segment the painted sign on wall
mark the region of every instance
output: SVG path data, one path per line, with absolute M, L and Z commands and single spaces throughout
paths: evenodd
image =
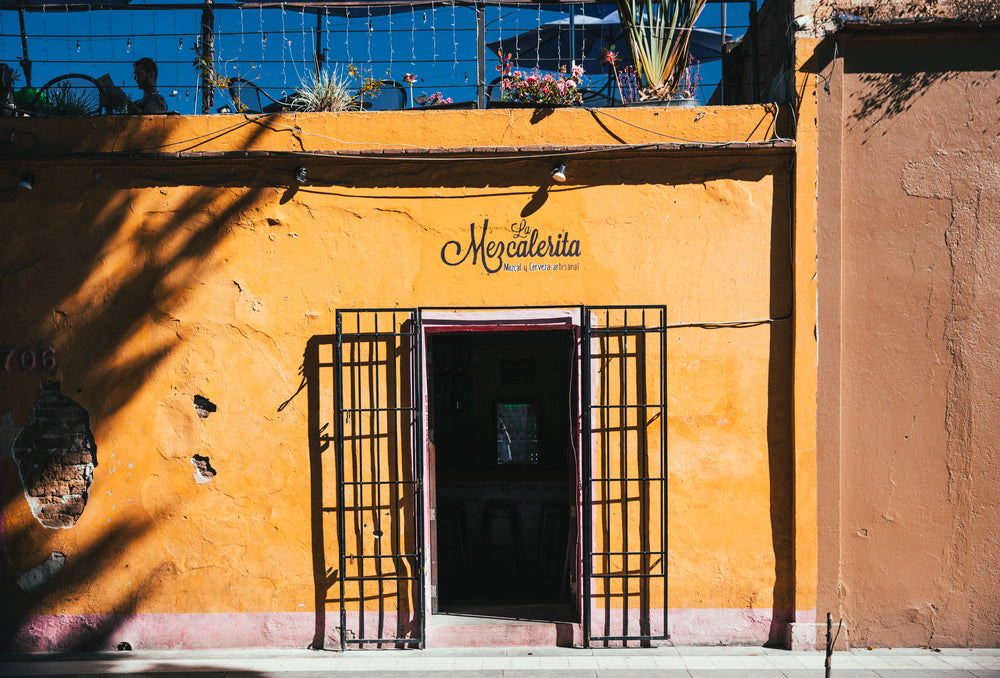
M 555 258 L 575 258 L 581 255 L 580 241 L 572 238 L 566 231 L 553 235 L 540 233 L 538 229 L 530 227 L 525 220 L 511 224 L 509 239 L 492 238 L 489 232 L 489 220 L 485 219 L 478 229 L 475 223 L 470 224 L 468 243 L 464 246 L 460 240 L 447 241 L 441 250 L 441 259 L 446 265 L 455 266 L 468 262 L 472 266 L 481 265 L 487 273 L 529 271 L 579 270 L 579 262 L 551 261 Z M 546 261 L 531 262 L 524 259 L 542 259 Z

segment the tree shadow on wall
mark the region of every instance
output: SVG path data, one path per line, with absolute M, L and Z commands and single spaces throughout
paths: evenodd
M 138 520 L 132 519 L 109 522 L 105 529 L 79 549 L 66 554 L 65 564 L 35 590 L 26 590 L 19 585 L 19 571 L 10 566 L 10 560 L 19 560 L 27 549 L 43 553 L 41 560 L 50 552 L 60 552 L 59 540 L 33 520 L 11 529 L 8 522 L 4 535 L 6 556 L 2 575 L 3 602 L 0 608 L 0 652 L 37 651 L 91 651 L 112 649 L 121 641 L 136 642 L 134 638 L 119 637 L 120 628 L 137 610 L 143 597 L 156 585 L 152 576 L 132 569 L 129 552 L 130 546 L 146 537 L 155 527 L 154 519 Z M 44 620 L 71 606 L 77 608 L 100 576 L 110 577 L 100 589 L 108 601 L 106 610 L 99 614 L 79 615 L 72 628 L 60 628 L 61 635 L 55 636 Z M 16 481 L 5 474 L 4 492 L 16 491 Z M 29 568 L 37 563 L 27 562 Z
M 154 159 L 146 163 L 133 157 L 125 163 L 94 166 L 78 163 L 34 163 L 35 186 L 30 192 L 17 187 L 15 179 L 0 187 L 0 198 L 5 206 L 0 232 L 5 244 L 0 253 L 0 294 L 9 301 L 0 307 L 0 327 L 4 327 L 3 346 L 16 349 L 13 367 L 5 373 L 0 395 L 0 414 L 11 416 L 4 423 L 4 447 L 12 442 L 11 430 L 26 425 L 43 382 L 61 381 L 62 392 L 88 411 L 93 434 L 100 441 L 118 412 L 149 384 L 150 374 L 197 330 L 184 322 L 182 310 L 214 263 L 214 250 L 232 233 L 242 214 L 258 206 L 267 196 L 264 187 L 222 192 L 215 183 L 193 184 L 199 177 L 179 165 L 172 171 Z M 4 571 L 0 577 L 6 629 L 23 629 L 33 615 L 57 615 L 63 601 L 86 600 L 95 586 L 101 589 L 94 625 L 81 624 L 78 636 L 70 634 L 49 650 L 103 648 L 124 616 L 135 613 L 151 574 L 131 571 L 124 555 L 135 541 L 157 528 L 138 503 L 120 523 L 121 506 L 104 533 L 78 544 L 74 533 L 42 528 L 28 513 L 17 469 L 4 448 L 1 496 L 7 531 L 1 533 Z M 65 551 L 66 564 L 37 595 L 28 596 L 15 584 L 18 576 L 43 561 L 50 551 Z M 130 139 L 146 149 L 161 148 L 175 137 L 171 120 L 164 120 Z M 101 475 L 96 477 L 82 519 L 92 518 L 94 498 L 101 489 Z M 16 177 L 20 166 L 32 162 L 24 159 L 0 164 L 0 173 Z M 58 120 L 33 120 L 41 140 L 47 125 L 64 125 Z M 11 515 L 27 515 L 31 525 L 11 529 Z M 41 356 L 46 347 L 52 348 L 53 361 L 20 359 L 19 355 Z M 99 474 L 109 453 L 99 445 L 96 452 Z M 179 472 L 190 473 L 185 451 Z M 4 632 L 0 646 L 10 644 L 12 635 Z M 107 129 L 127 123 L 111 120 Z M 247 141 L 267 132 L 261 127 Z M 183 145 L 171 144 L 170 150 L 185 150 Z M 74 608 L 90 609 L 83 601 Z
M 935 35 L 933 39 L 893 41 L 876 37 L 839 39 L 836 45 L 821 50 L 829 56 L 843 56 L 845 76 L 856 78 L 853 109 L 848 112 L 849 117 L 869 130 L 882 125 L 911 110 L 923 96 L 933 88 L 965 74 L 978 74 L 983 85 L 998 78 L 997 72 L 1000 68 L 1000 55 L 974 33 L 966 36 L 962 34 Z

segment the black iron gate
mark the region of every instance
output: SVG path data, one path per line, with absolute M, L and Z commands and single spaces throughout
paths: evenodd
M 423 420 L 421 317 L 420 309 L 366 309 L 337 312 L 335 412 L 336 427 L 338 580 L 340 591 L 340 646 L 425 646 Z M 582 486 L 583 623 L 585 643 L 644 643 L 667 639 L 667 540 L 666 307 L 662 306 L 580 307 Z M 374 601 L 378 610 L 365 609 Z
M 666 308 L 662 306 L 611 306 L 583 308 L 581 348 L 583 466 L 583 615 L 585 643 L 643 644 L 667 638 L 667 541 Z
M 336 312 L 336 373 L 337 534 L 340 599 L 340 649 L 350 646 L 424 646 L 425 632 L 423 589 L 423 454 L 420 328 L 420 312 L 412 309 L 368 309 Z M 377 603 L 377 610 L 365 610 L 369 602 Z

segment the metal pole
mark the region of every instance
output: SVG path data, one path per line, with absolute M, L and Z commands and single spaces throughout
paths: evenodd
M 337 526 L 340 608 L 339 639 L 340 649 L 342 653 L 346 648 L 347 622 L 346 617 L 346 587 L 345 583 L 346 567 L 345 524 L 346 520 L 345 497 L 344 423 L 343 404 L 343 326 L 342 311 L 338 310 L 336 314 L 336 339 L 335 412 L 338 419 L 335 425 L 336 444 L 337 492 Z
M 314 67 L 316 72 L 317 77 L 320 75 L 324 61 L 322 46 L 321 17 L 325 15 L 326 10 L 324 9 L 323 13 L 317 12 L 316 26 L 315 49 Z
M 663 635 L 669 639 L 668 612 L 668 579 L 667 564 L 669 555 L 668 542 L 669 538 L 668 529 L 668 514 L 669 504 L 667 495 L 669 474 L 668 458 L 667 399 L 668 389 L 667 374 L 667 308 L 665 304 L 659 309 L 660 335 L 660 440 L 661 448 L 660 467 L 661 527 L 662 531 L 661 540 L 661 564 L 663 575 Z
M 720 22 L 721 26 L 720 31 L 720 78 L 719 91 L 720 95 L 719 104 L 726 105 L 725 94 L 725 52 L 727 20 L 727 4 L 722 1 L 720 12 Z
M 199 54 L 202 64 L 202 114 L 210 114 L 214 105 L 215 81 L 216 81 L 214 65 L 214 17 L 213 0 L 205 0 L 202 13 L 200 40 L 201 41 Z
M 485 39 L 486 35 L 485 18 L 485 5 L 481 2 L 475 3 L 476 19 L 477 61 L 477 109 L 486 109 L 486 56 L 485 52 L 486 46 Z
M 20 64 L 25 75 L 25 79 L 26 87 L 31 87 L 31 61 L 29 60 L 24 15 L 24 10 L 19 8 L 18 11 L 20 28 L 22 51 L 22 58 Z
M 759 96 L 757 76 L 759 56 L 758 41 L 758 27 L 757 4 L 756 0 L 750 0 L 749 19 L 750 26 L 749 26 L 751 41 L 751 61 L 750 65 L 751 93 L 751 103 L 759 103 Z
M 415 511 L 417 526 L 416 552 L 417 556 L 415 568 L 417 583 L 415 590 L 415 612 L 419 621 L 418 630 L 418 649 L 425 649 L 426 640 L 425 575 L 425 530 L 424 519 L 425 493 L 428 492 L 428 483 L 424 476 L 424 418 L 426 409 L 423 392 L 423 381 L 424 359 L 422 340 L 422 310 L 418 308 L 413 311 L 413 329 L 414 337 L 411 343 L 411 348 L 414 352 L 410 372 L 415 382 L 415 401 L 412 414 L 415 425 L 414 438 L 415 436 L 414 473 L 416 478 L 415 499 Z
M 582 542 L 580 549 L 583 561 L 581 576 L 584 647 L 590 647 L 591 629 L 591 595 L 592 555 L 592 523 L 591 442 L 591 392 L 590 309 L 584 305 L 581 309 L 582 332 L 581 337 L 581 380 L 582 384 L 581 405 L 581 472 L 582 498 L 581 502 Z
M 571 66 L 575 64 L 576 51 L 575 20 L 576 5 L 570 5 L 569 26 L 570 33 L 569 37 L 570 41 L 570 48 Z

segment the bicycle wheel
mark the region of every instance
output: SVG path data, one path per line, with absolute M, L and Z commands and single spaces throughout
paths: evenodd
M 33 115 L 57 117 L 82 117 L 101 114 L 103 106 L 103 93 L 100 84 L 91 76 L 80 74 L 66 74 L 51 80 L 38 90 L 33 100 L 25 108 L 26 112 Z

